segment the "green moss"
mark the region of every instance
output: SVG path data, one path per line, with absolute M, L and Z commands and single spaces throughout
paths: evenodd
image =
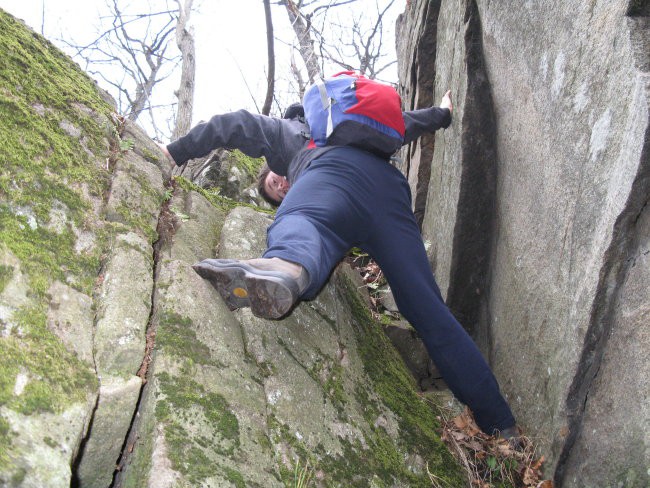
M 220 468 L 211 457 L 213 452 L 225 456 L 233 456 L 240 446 L 239 422 L 223 396 L 212 392 L 207 392 L 203 386 L 186 377 L 180 379 L 163 372 L 156 377 L 162 396 L 158 400 L 155 412 L 158 420 L 164 424 L 165 438 L 169 445 L 169 453 L 173 469 L 183 474 L 193 486 L 205 479 L 218 474 Z M 195 436 L 190 430 L 188 424 L 207 424 L 209 431 L 204 428 L 198 428 L 201 432 Z
M 400 418 L 401 438 L 407 440 L 410 445 L 398 446 L 400 450 L 418 452 L 428 463 L 429 469 L 452 486 L 461 486 L 464 482 L 462 470 L 438 435 L 440 426 L 435 411 L 417 395 L 414 381 L 387 337 L 382 331 L 380 324 L 376 323 L 356 292 L 354 284 L 343 274 L 338 281 L 340 288 L 339 298 L 348 303 L 353 313 L 355 330 L 358 337 L 359 351 L 367 374 L 372 382 L 372 391 L 379 395 L 385 405 Z M 386 438 L 383 429 L 374 429 L 375 436 L 370 443 L 374 444 L 372 451 L 377 451 L 381 458 L 376 461 L 381 466 L 393 466 L 394 454 L 390 446 L 394 443 Z M 366 413 L 368 422 L 374 422 L 377 418 L 371 407 Z M 373 406 L 366 392 L 364 405 Z M 365 462 L 372 464 L 372 459 Z M 357 389 L 358 395 L 363 393 Z
M 191 363 L 190 366 L 195 364 L 208 365 L 213 365 L 219 367 L 225 366 L 214 358 L 212 353 L 207 345 L 206 345 L 197 338 L 191 319 L 184 317 L 172 312 L 166 311 L 161 314 L 157 329 L 156 336 L 156 345 L 170 354 L 177 356 Z
M 257 365 L 259 369 L 259 371 L 263 378 L 267 378 L 277 374 L 277 370 L 276 366 L 272 363 L 268 361 L 262 361 L 264 362 L 257 363 Z
M 267 426 L 272 438 L 271 442 L 276 445 L 283 445 L 289 448 L 293 456 L 289 456 L 289 453 L 285 453 L 288 459 L 293 458 L 293 462 L 299 463 L 301 458 L 313 466 L 318 460 L 315 453 L 311 452 L 304 446 L 303 442 L 294 436 L 287 425 L 280 422 L 272 413 L 267 416 Z M 280 478 L 286 488 L 294 488 L 294 470 L 285 464 L 285 462 L 280 462 L 278 467 Z
M 0 205 L 0 239 L 21 261 L 37 294 L 43 294 L 50 278 L 64 279 L 88 293 L 97 274 L 99 250 L 91 256 L 74 253 L 75 238 L 73 229 L 87 229 L 93 224 L 87 220 L 92 213 L 86 194 L 100 199 L 108 188 L 110 176 L 104 162 L 109 155 L 107 141 L 111 134 L 108 121 L 112 108 L 102 100 L 93 81 L 73 62 L 40 36 L 34 33 L 5 12 L 0 12 L 0 99 L 0 186 L 0 199 L 11 204 Z M 67 223 L 62 234 L 46 230 L 52 208 L 65 207 Z M 68 127 L 76 127 L 82 136 L 70 136 Z
M 342 412 L 343 407 L 347 401 L 347 396 L 345 392 L 343 384 L 344 370 L 340 364 L 335 364 L 331 369 L 324 385 L 323 385 L 325 393 L 338 411 Z
M 24 270 L 29 278 L 30 289 L 37 297 L 43 297 L 53 279 L 69 283 L 85 293 L 90 295 L 100 267 L 100 261 L 99 250 L 89 253 L 77 253 L 74 248 L 76 241 L 74 233 L 69 228 L 60 233 L 55 232 L 39 226 L 34 229 L 30 226 L 25 216 L 18 216 L 11 212 L 7 206 L 0 205 L 0 239 L 19 259 Z
M 327 474 L 327 486 L 373 487 L 380 486 L 403 486 L 429 488 L 432 483 L 426 474 L 419 475 L 410 471 L 404 464 L 404 453 L 398 450 L 394 442 L 383 429 L 372 428 L 371 435 L 366 438 L 367 447 L 362 446 L 360 442 L 351 443 L 344 439 L 339 439 L 344 452 L 342 456 L 334 456 L 328 453 L 320 446 L 313 450 L 307 449 L 301 441 L 292 435 L 288 426 L 281 423 L 274 416 L 270 416 L 268 422 L 269 430 L 273 432 L 275 444 L 283 444 L 291 449 L 295 460 L 303 460 Z M 281 464 L 279 468 L 282 480 L 287 488 L 293 487 L 295 472 L 289 467 Z M 459 484 L 449 486 L 463 486 Z
M 139 151 L 143 158 L 150 162 L 155 164 L 156 163 L 160 162 L 160 158 L 155 154 L 150 151 L 146 148 L 140 148 Z
M 0 265 L 0 293 L 2 293 L 6 286 L 13 276 L 14 270 L 13 266 Z
M 381 414 L 374 396 L 371 392 L 368 385 L 357 384 L 355 391 L 356 399 L 359 404 L 364 406 L 363 413 L 365 419 L 369 425 L 373 425 L 377 419 Z
M 186 191 L 194 191 L 204 196 L 213 206 L 227 211 L 239 206 L 251 208 L 257 211 L 269 214 L 274 214 L 276 210 L 270 210 L 250 204 L 233 200 L 219 194 L 218 190 L 207 190 L 197 185 L 182 177 L 174 177 L 174 180 L 179 187 Z
M 147 239 L 150 244 L 151 244 L 158 240 L 158 235 L 155 226 L 152 224 L 149 216 L 134 209 L 129 206 L 127 202 L 121 202 L 115 210 L 120 216 L 123 223 L 129 228 L 139 230 Z
M 353 325 L 360 347 L 360 352 L 370 384 L 357 384 L 354 392 L 357 402 L 363 406 L 364 426 L 358 426 L 364 433 L 364 442 L 339 439 L 344 453 L 340 456 L 331 455 L 320 445 L 316 448 L 309 448 L 272 414 L 267 421 L 273 444 L 287 446 L 289 459 L 299 459 L 327 474 L 325 486 L 376 487 L 404 486 L 430 488 L 432 479 L 423 471 L 414 472 L 405 460 L 416 453 L 427 463 L 428 469 L 438 477 L 444 486 L 463 486 L 467 483 L 462 469 L 439 438 L 436 414 L 416 393 L 415 383 L 392 345 L 383 332 L 380 324 L 373 321 L 368 310 L 358 295 L 354 284 L 343 276 L 339 281 L 339 300 L 348 303 L 353 313 Z M 343 386 L 344 370 L 338 363 L 323 356 L 309 371 L 310 376 L 322 385 L 326 397 L 336 407 L 343 422 L 351 422 L 345 416 L 345 404 L 349 402 L 349 395 Z M 399 420 L 400 433 L 397 440 L 376 422 L 383 412 L 382 403 L 396 414 Z M 290 466 L 280 465 L 278 469 L 285 486 L 291 487 L 295 475 Z
M 228 467 L 224 466 L 223 471 L 227 480 L 234 484 L 236 488 L 246 488 L 245 480 L 243 476 L 240 472 Z
M 403 461 L 404 457 L 395 447 L 393 442 L 385 432 L 375 429 L 370 438 L 370 441 L 365 449 L 359 442 L 353 444 L 344 439 L 339 439 L 344 451 L 343 456 L 332 456 L 320 445 L 314 450 L 307 449 L 303 443 L 292 434 L 287 426 L 279 422 L 274 416 L 269 416 L 269 430 L 275 433 L 274 440 L 276 444 L 283 444 L 291 449 L 294 459 L 298 464 L 302 460 L 312 466 L 318 466 L 319 470 L 327 473 L 327 486 L 348 486 L 353 487 L 388 486 L 430 487 L 431 483 L 427 476 L 416 476 L 405 468 Z M 287 488 L 293 487 L 295 472 L 288 466 L 280 465 L 279 469 L 282 480 Z
M 301 364 L 313 380 L 322 386 L 324 395 L 332 404 L 342 418 L 347 398 L 343 383 L 344 375 L 344 371 L 339 362 L 319 351 L 319 356 L 311 367 L 307 369 L 293 352 L 291 348 L 282 338 L 277 338 L 278 344 L 283 347 L 287 355 L 293 359 L 297 364 Z M 263 374 L 267 371 L 265 368 L 266 364 L 258 364 Z
M 27 472 L 26 468 L 22 467 L 18 469 L 18 471 L 13 474 L 11 480 L 12 486 L 16 487 L 21 486 L 27 474 Z
M 273 446 L 268 436 L 265 434 L 260 433 L 257 438 L 257 443 L 261 446 L 266 450 L 270 452 L 273 448 Z
M 239 169 L 244 172 L 252 179 L 256 179 L 259 172 L 265 161 L 261 158 L 253 158 L 246 155 L 239 150 L 235 150 L 231 152 L 231 154 L 235 161 L 235 166 Z
M 56 448 L 58 446 L 57 442 L 50 437 L 48 436 L 47 436 L 43 438 L 43 442 L 47 445 L 52 448 Z
M 384 314 L 380 316 L 380 321 L 383 326 L 388 326 L 392 324 L 393 323 L 393 319 L 388 315 Z
M 100 158 L 106 151 L 106 132 L 95 120 L 75 107 L 81 104 L 106 117 L 112 110 L 100 97 L 93 82 L 68 58 L 41 37 L 30 31 L 22 24 L 6 13 L 0 12 L 0 52 L 4 53 L 0 61 L 0 115 L 4 121 L 0 128 L 0 150 L 1 166 L 0 189 L 12 195 L 12 201 L 19 203 L 30 203 L 31 193 L 59 194 L 59 200 L 74 209 L 79 200 L 72 188 L 77 183 L 86 182 L 92 194 L 101 195 L 107 181 L 106 174 L 100 179 L 95 164 L 89 164 L 91 157 L 82 145 L 81 138 L 70 137 L 62 127 L 63 124 L 73 122 L 84 134 L 83 143 Z M 36 201 L 35 206 L 42 218 L 48 202 Z
M 308 371 L 311 378 L 322 386 L 325 397 L 331 402 L 341 418 L 343 417 L 344 407 L 348 400 L 343 383 L 344 375 L 344 370 L 342 366 L 331 358 L 321 354 L 321 356 Z
M 4 417 L 0 416 L 0 466 L 8 466 L 10 461 L 9 454 L 10 450 L 11 452 L 12 441 L 10 433 L 10 424 Z
M 138 170 L 135 166 L 129 166 L 127 171 L 132 178 L 137 182 L 139 189 L 141 195 L 148 197 L 158 205 L 162 204 L 166 198 L 166 191 L 153 187 L 147 176 L 143 172 Z
M 353 444 L 346 440 L 341 441 L 345 455 L 341 458 L 325 458 L 321 463 L 321 467 L 327 471 L 334 473 L 336 481 L 343 482 L 350 479 L 350 486 L 361 487 L 369 487 L 372 480 L 374 486 L 395 486 L 396 482 L 398 486 L 421 487 L 431 487 L 431 482 L 427 476 L 418 476 L 405 469 L 403 462 L 403 456 L 395 449 L 394 444 L 385 434 L 374 435 L 372 443 L 365 449 L 357 441 Z
M 41 412 L 50 412 L 59 413 L 72 403 L 84 402 L 88 393 L 98 387 L 97 380 L 89 366 L 67 351 L 59 339 L 47 329 L 45 311 L 40 308 L 25 308 L 14 313 L 11 319 L 15 326 L 9 336 L 0 338 L 0 355 L 3 359 L 0 365 L 0 404 L 26 415 Z M 27 374 L 27 384 L 20 395 L 14 395 L 13 391 L 17 375 Z

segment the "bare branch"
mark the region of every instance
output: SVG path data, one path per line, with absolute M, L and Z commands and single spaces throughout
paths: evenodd
M 269 0 L 263 0 L 265 13 L 267 36 L 267 54 L 268 62 L 267 85 L 267 89 L 265 101 L 262 110 L 262 115 L 269 115 L 274 94 L 275 74 L 275 62 L 274 43 L 273 24 Z
M 328 10 L 331 8 L 337 7 L 350 4 L 357 2 L 357 0 L 347 0 L 343 1 L 334 3 L 330 3 L 326 5 L 322 5 L 318 6 L 311 12 L 310 16 L 312 16 L 318 12 L 318 11 L 323 9 Z
M 337 69 L 357 71 L 371 78 L 376 78 L 378 74 L 396 63 L 393 59 L 385 60 L 389 46 L 384 43 L 384 25 L 387 14 L 397 3 L 393 0 L 375 0 L 375 15 L 367 11 L 360 14 L 351 15 L 350 6 L 359 0 L 281 0 L 276 3 L 286 8 L 295 31 L 298 44 L 296 48 L 305 62 L 310 81 L 314 79 L 313 71 L 306 62 L 317 58 L 319 75 L 327 70 Z M 295 65 L 290 67 L 295 79 Z M 309 41 L 308 47 L 304 39 Z
M 118 110 L 124 116 L 135 122 L 143 111 L 151 112 L 150 98 L 156 85 L 171 75 L 181 58 L 180 54 L 168 54 L 176 27 L 176 11 L 168 8 L 151 12 L 132 11 L 141 8 L 127 3 L 122 0 L 105 0 L 110 15 L 101 17 L 104 28 L 91 43 L 84 45 L 75 45 L 71 42 L 63 41 L 76 52 L 76 57 L 86 65 L 86 69 L 105 82 L 117 94 Z

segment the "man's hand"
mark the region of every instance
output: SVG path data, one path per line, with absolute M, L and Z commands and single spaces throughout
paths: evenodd
M 173 175 L 174 174 L 179 174 L 178 171 L 178 166 L 174 160 L 174 159 L 170 153 L 169 155 L 169 150 L 165 144 L 162 144 L 158 143 L 158 146 L 163 153 L 167 156 L 167 160 L 169 163 L 170 169 Z
M 453 106 L 451 98 L 451 90 L 448 90 L 442 98 L 440 106 L 440 108 L 448 108 L 450 111 L 451 114 L 453 111 Z
M 158 143 L 158 146 L 162 152 L 166 153 L 165 154 L 169 159 L 171 161 L 175 164 L 176 164 L 176 160 L 175 162 L 174 159 L 170 153 L 169 155 L 169 150 L 168 150 L 166 145 L 164 144 Z

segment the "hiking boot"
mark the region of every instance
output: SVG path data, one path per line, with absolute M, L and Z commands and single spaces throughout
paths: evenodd
M 207 259 L 193 265 L 194 270 L 213 285 L 224 299 L 230 310 L 246 307 L 250 307 L 253 314 L 258 317 L 269 319 L 279 319 L 289 312 L 309 283 L 307 272 L 301 265 L 277 258 L 261 258 L 243 261 L 227 259 Z

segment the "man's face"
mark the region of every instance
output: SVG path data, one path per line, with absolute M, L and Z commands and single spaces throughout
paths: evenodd
M 279 202 L 283 200 L 290 187 L 288 181 L 283 177 L 276 174 L 272 172 L 269 172 L 265 179 L 264 183 L 264 187 L 268 195 L 273 199 Z

